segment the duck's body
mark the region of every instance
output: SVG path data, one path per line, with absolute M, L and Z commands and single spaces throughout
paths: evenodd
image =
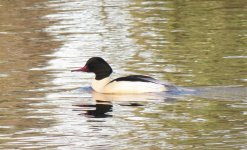
M 73 71 L 93 72 L 96 76 L 92 83 L 92 87 L 94 91 L 101 93 L 112 93 L 116 94 L 133 93 L 141 93 L 154 92 L 158 92 L 167 91 L 168 89 L 165 85 L 161 83 L 157 80 L 151 77 L 139 75 L 135 75 L 117 78 L 118 79 L 111 80 L 110 75 L 112 72 L 112 70 L 108 63 L 101 58 L 99 57 L 94 57 L 90 59 L 89 59 L 84 67 Z
M 96 80 L 94 79 L 92 83 L 92 87 L 96 92 L 103 93 L 122 93 L 120 94 L 127 93 L 139 93 L 154 92 L 158 92 L 165 91 L 167 90 L 164 85 L 151 82 L 147 80 L 146 81 L 138 80 L 133 81 L 129 80 L 128 81 L 129 77 L 136 77 L 134 76 L 128 76 L 126 77 L 118 78 L 114 80 L 111 80 L 110 77 L 105 78 L 101 80 Z M 127 80 L 122 80 L 122 79 L 126 79 Z M 118 80 L 121 79 L 121 81 Z M 138 79 L 137 77 L 136 79 Z

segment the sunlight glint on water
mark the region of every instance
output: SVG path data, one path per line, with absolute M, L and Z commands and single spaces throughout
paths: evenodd
M 25 0 L 21 2 L 0 1 L 0 14 L 2 18 L 0 24 L 0 105 L 0 149 L 23 149 L 27 148 L 36 149 L 206 149 L 246 149 L 246 102 L 246 64 L 246 10 L 244 0 L 232 1 L 158 1 L 94 0 L 58 0 L 48 1 L 44 0 L 30 1 Z M 110 63 L 114 70 L 113 78 L 129 74 L 140 74 L 149 75 L 162 80 L 167 80 L 177 86 L 185 86 L 179 91 L 173 91 L 168 93 L 133 95 L 106 95 L 93 92 L 89 85 L 94 75 L 85 73 L 70 73 L 71 69 L 83 66 L 87 59 L 94 56 L 102 56 Z

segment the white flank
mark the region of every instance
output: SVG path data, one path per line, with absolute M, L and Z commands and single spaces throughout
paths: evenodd
M 92 84 L 92 88 L 97 92 L 102 93 L 138 93 L 157 92 L 167 91 L 167 87 L 166 89 L 164 85 L 149 82 L 127 81 L 116 81 L 109 83 L 110 82 L 110 78 L 109 77 L 101 80 L 93 80 Z

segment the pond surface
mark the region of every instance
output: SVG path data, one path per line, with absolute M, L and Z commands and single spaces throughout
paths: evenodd
M 125 150 L 134 149 L 247 149 L 247 36 L 247 9 L 245 0 L 206 1 L 150 0 L 51 0 L 0 0 L 0 7 L 0 149 L 121 149 Z M 173 92 L 154 94 L 130 95 L 106 95 L 93 92 L 90 88 L 90 80 L 95 76 L 84 73 L 70 73 L 71 69 L 83 66 L 87 59 L 94 56 L 100 56 L 106 59 L 113 67 L 115 77 L 131 74 L 140 74 L 152 76 L 158 79 L 167 81 L 179 87 L 183 87 L 185 92 Z

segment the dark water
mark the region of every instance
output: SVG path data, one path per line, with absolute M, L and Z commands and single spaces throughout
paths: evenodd
M 137 0 L 132 1 L 126 0 L 22 0 L 0 0 L 0 135 L 0 149 L 247 149 L 247 70 L 247 35 L 247 12 L 245 0 L 203 1 L 171 1 L 151 0 L 147 1 Z M 154 94 L 130 95 L 106 95 L 93 92 L 89 87 L 93 74 L 72 73 L 68 70 L 84 65 L 85 61 L 92 56 L 100 56 L 105 58 L 112 66 L 114 70 L 114 77 L 130 74 L 138 74 L 149 75 L 161 80 L 166 80 L 180 87 L 184 87 L 183 91 Z

